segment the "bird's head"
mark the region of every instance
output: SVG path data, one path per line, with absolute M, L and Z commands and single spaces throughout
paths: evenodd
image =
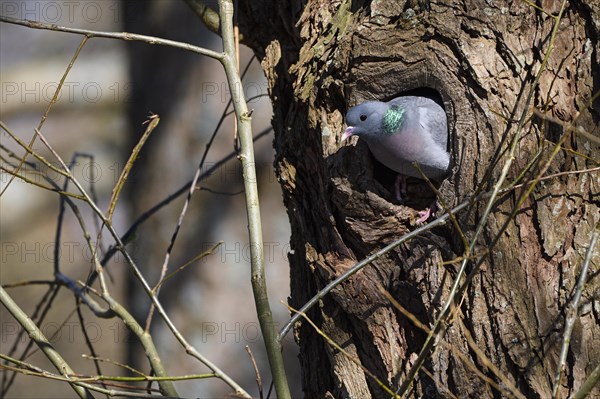
M 348 126 L 342 136 L 342 140 L 345 140 L 351 136 L 356 135 L 367 139 L 371 137 L 376 137 L 382 134 L 390 134 L 384 131 L 386 120 L 390 110 L 390 106 L 384 102 L 374 101 L 368 101 L 351 108 L 346 115 L 346 122 Z

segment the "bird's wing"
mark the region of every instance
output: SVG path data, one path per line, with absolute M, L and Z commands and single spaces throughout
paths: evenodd
M 447 121 L 447 117 L 443 107 L 430 98 L 417 96 L 402 96 L 389 101 L 389 105 L 396 105 L 406 109 L 410 113 L 416 116 L 417 121 L 412 121 L 417 123 L 422 127 L 424 132 L 429 132 L 434 142 L 438 144 L 446 151 L 448 138 Z
M 448 137 L 447 116 L 443 108 L 437 103 L 429 98 L 421 97 L 417 103 L 418 107 L 419 121 L 424 130 L 430 133 L 433 140 L 436 143 L 446 151 Z

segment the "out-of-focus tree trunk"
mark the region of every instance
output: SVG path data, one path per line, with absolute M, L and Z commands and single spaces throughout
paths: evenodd
M 145 146 L 144 155 L 138 159 L 125 191 L 129 198 L 131 219 L 134 220 L 153 206 L 173 190 L 169 183 L 182 182 L 189 173 L 185 149 L 194 146 L 188 130 L 187 120 L 177 116 L 177 112 L 185 98 L 185 92 L 192 77 L 193 66 L 199 59 L 192 54 L 174 49 L 133 42 L 127 46 L 130 61 L 129 76 L 130 82 L 126 90 L 129 95 L 128 126 L 130 133 L 127 149 L 134 148 L 145 128 L 142 124 L 152 112 L 159 115 L 162 121 Z M 196 18 L 186 5 L 178 2 L 167 2 L 154 0 L 149 2 L 123 1 L 123 19 L 125 31 L 193 42 L 199 38 Z M 135 241 L 132 252 L 151 286 L 158 281 L 165 252 L 180 210 L 172 207 L 156 215 L 139 228 L 136 235 L 141 238 Z M 144 327 L 150 305 L 150 300 L 135 277 L 128 272 L 127 304 L 132 314 Z M 136 365 L 145 364 L 142 348 L 136 345 L 127 345 L 127 364 Z M 168 295 L 161 299 L 168 309 L 173 295 Z
M 363 142 L 353 146 L 339 143 L 344 126 L 343 116 L 349 107 L 367 99 L 387 100 L 404 92 L 425 87 L 440 93 L 450 122 L 451 174 L 441 188 L 451 205 L 464 201 L 479 187 L 491 188 L 507 158 L 498 151 L 514 133 L 516 124 L 507 122 L 521 117 L 527 95 L 547 50 L 555 19 L 523 2 L 456 1 L 300 1 L 284 2 L 263 0 L 240 2 L 239 19 L 244 37 L 260 58 L 269 82 L 274 111 L 276 166 L 292 228 L 290 264 L 292 287 L 291 305 L 298 308 L 326 284 L 368 254 L 415 228 L 416 209 L 394 203 L 388 174 L 372 160 Z M 563 335 L 566 309 L 571 300 L 591 233 L 600 221 L 599 172 L 565 174 L 540 183 L 489 254 L 460 303 L 460 313 L 441 338 L 449 345 L 437 345 L 413 384 L 413 397 L 501 397 L 491 386 L 474 375 L 458 352 L 494 381 L 499 381 L 466 344 L 471 339 L 495 366 L 528 398 L 549 398 Z M 374 262 L 338 288 L 308 314 L 335 341 L 386 384 L 395 389 L 411 367 L 424 342 L 426 334 L 398 312 L 380 292 L 382 286 L 422 322 L 431 327 L 448 295 L 458 267 L 441 263 L 462 255 L 463 248 L 456 232 L 450 224 L 419 237 Z M 548 115 L 567 124 L 577 117 L 576 125 L 598 136 L 600 103 L 589 106 L 590 97 L 600 89 L 599 2 L 573 1 L 567 5 L 547 64 L 533 98 L 533 106 L 548 109 Z M 294 331 L 299 342 L 305 395 L 310 398 L 385 397 L 380 387 L 357 365 L 329 345 L 305 322 Z M 563 397 L 573 393 L 600 361 L 600 283 L 596 250 L 576 322 L 560 391 Z M 539 151 L 541 159 L 524 176 L 533 178 L 548 158 L 551 149 L 563 130 L 535 122 L 526 124 L 508 180 L 518 177 Z M 571 135 L 546 174 L 598 167 L 598 144 L 580 135 Z M 479 254 L 486 249 L 516 204 L 519 190 L 506 194 L 496 204 L 475 250 Z M 468 214 L 461 214 L 461 223 L 469 238 L 482 214 L 483 206 L 475 203 Z M 535 3 L 552 15 L 559 14 L 560 1 L 539 1 Z

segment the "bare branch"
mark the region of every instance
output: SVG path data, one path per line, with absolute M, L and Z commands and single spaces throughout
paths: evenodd
M 69 365 L 55 349 L 37 326 L 21 308 L 17 304 L 4 289 L 0 286 L 0 301 L 12 315 L 28 333 L 30 337 L 38 346 L 56 368 L 60 374 L 69 379 L 69 376 L 75 374 Z M 89 390 L 68 381 L 80 398 L 87 399 L 94 399 Z
M 237 68 L 236 53 L 233 24 L 233 0 L 220 0 L 219 4 L 224 52 L 222 63 L 225 69 L 238 124 L 241 149 L 239 156 L 242 164 L 248 222 L 251 259 L 251 280 L 258 317 L 277 394 L 279 399 L 289 399 L 291 396 L 285 371 L 281 347 L 275 331 L 272 313 L 269 302 L 264 267 L 263 241 L 259 200 L 252 135 L 251 118 L 242 88 L 242 83 Z
M 107 213 L 108 220 L 112 220 L 112 216 L 116 206 L 118 198 L 123 186 L 128 177 L 129 173 L 133 166 L 142 148 L 150 135 L 158 125 L 160 121 L 159 115 L 151 115 L 149 118 L 149 124 L 139 141 L 133 149 L 128 160 L 125 165 L 112 192 L 110 203 Z
M 211 50 L 185 43 L 151 36 L 136 34 L 125 32 L 114 32 L 96 31 L 84 29 L 72 28 L 35 21 L 18 19 L 4 16 L 0 16 L 0 22 L 5 22 L 18 25 L 25 26 L 30 28 L 71 33 L 83 35 L 89 38 L 97 37 L 131 41 L 139 41 L 154 45 L 159 45 L 181 49 L 209 57 L 217 60 L 222 61 L 224 57 L 223 53 L 216 52 Z
M 579 304 L 585 283 L 586 283 L 588 270 L 600 231 L 600 224 L 596 226 L 592 235 L 580 273 L 575 292 L 568 310 L 559 361 L 554 379 L 552 394 L 553 398 L 557 399 L 559 394 L 559 388 L 563 369 L 567 356 L 573 328 L 578 315 Z

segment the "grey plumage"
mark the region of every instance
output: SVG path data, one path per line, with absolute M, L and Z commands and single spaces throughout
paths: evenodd
M 422 178 L 421 173 L 412 165 L 415 161 L 427 177 L 437 179 L 443 177 L 448 171 L 450 160 L 450 156 L 447 150 L 448 133 L 447 128 L 447 118 L 443 108 L 434 101 L 425 97 L 406 96 L 396 98 L 388 102 L 368 101 L 349 109 L 346 118 L 348 126 L 341 139 L 346 139 L 352 135 L 356 135 L 365 140 L 375 158 L 389 168 L 403 175 Z

